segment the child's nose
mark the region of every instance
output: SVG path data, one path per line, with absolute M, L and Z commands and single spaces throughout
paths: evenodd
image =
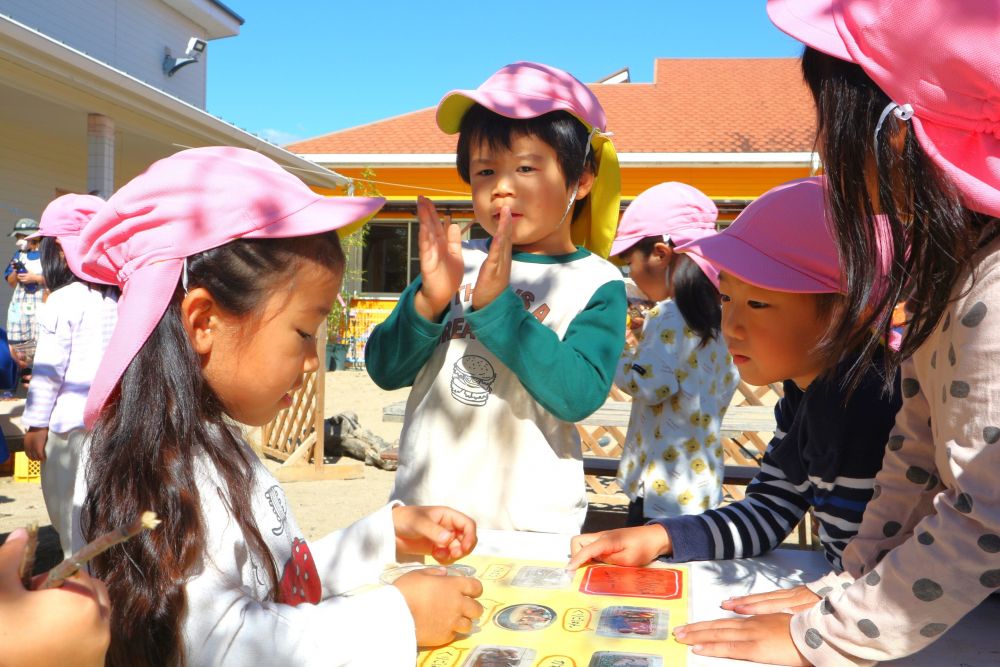
M 303 372 L 315 372 L 319 366 L 319 361 L 318 352 L 314 351 L 310 354 L 306 355 L 303 365 Z
M 495 180 L 492 194 L 494 199 L 509 196 L 513 194 L 513 182 L 509 175 L 503 174 L 502 173 L 497 175 Z
M 725 339 L 738 339 L 742 338 L 743 328 L 740 321 L 738 309 L 729 303 L 723 303 L 721 308 L 722 312 L 721 317 L 721 331 Z

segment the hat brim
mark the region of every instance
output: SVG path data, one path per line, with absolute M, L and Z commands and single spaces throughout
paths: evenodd
M 487 91 L 473 90 L 454 90 L 444 95 L 437 108 L 436 119 L 439 128 L 447 134 L 454 134 L 459 132 L 462 119 L 474 103 L 478 104 L 504 117 L 516 119 L 536 118 L 546 113 L 557 111 L 566 111 L 575 117 L 590 130 L 593 126 L 587 121 L 576 114 L 569 103 L 549 97 L 536 97 L 517 92 L 494 90 Z
M 797 293 L 836 293 L 842 290 L 817 280 L 792 267 L 783 264 L 732 234 L 722 233 L 678 247 L 678 251 L 691 254 L 694 260 L 702 266 L 698 259 L 712 265 L 716 271 L 716 285 L 719 273 L 724 272 L 752 285 L 773 291 Z
M 773 24 L 785 33 L 811 47 L 836 58 L 850 62 L 854 62 L 837 27 L 835 16 L 837 0 L 768 0 L 766 10 Z
M 118 301 L 118 320 L 90 390 L 84 413 L 85 427 L 91 429 L 120 378 L 162 318 L 178 286 L 183 266 L 183 258 L 173 258 L 144 265 L 132 272 L 122 286 L 122 292 Z M 371 218 L 386 203 L 383 198 L 355 197 L 320 197 L 305 206 L 249 233 L 233 236 L 230 241 L 240 238 L 264 239 L 309 236 L 359 226 Z M 107 277 L 97 276 L 84 265 L 80 269 L 89 281 L 104 282 Z M 210 247 L 217 247 L 225 243 L 217 243 Z

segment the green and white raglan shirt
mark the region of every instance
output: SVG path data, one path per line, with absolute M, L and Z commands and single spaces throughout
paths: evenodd
M 400 461 L 392 497 L 410 504 L 451 506 L 473 517 L 481 528 L 577 533 L 583 523 L 587 504 L 583 480 L 580 438 L 574 423 L 594 412 L 606 399 L 624 340 L 626 301 L 623 280 L 617 267 L 584 249 L 557 257 L 514 252 L 509 287 L 484 309 L 473 311 L 471 301 L 478 274 L 489 248 L 489 240 L 464 243 L 465 274 L 460 288 L 439 322 L 428 322 L 415 311 L 412 298 L 421 285 L 419 278 L 405 290 L 391 316 L 373 331 L 366 347 L 366 365 L 378 386 L 389 389 L 412 385 L 400 441 Z
M 700 513 L 716 506 L 722 501 L 723 453 L 720 432 L 722 418 L 739 383 L 739 374 L 720 334 L 702 346 L 702 338 L 688 326 L 675 301 L 667 298 L 648 311 L 635 349 L 624 349 L 616 373 L 615 384 L 633 398 L 630 422 L 617 479 L 630 499 L 644 498 L 644 513 L 646 518 L 661 518 Z

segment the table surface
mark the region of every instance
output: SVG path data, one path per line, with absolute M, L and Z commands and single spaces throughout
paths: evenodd
M 774 408 L 770 406 L 731 406 L 725 414 L 721 427 L 722 436 L 731 437 L 744 432 L 773 432 L 775 428 Z M 581 425 L 595 425 L 619 427 L 628 427 L 632 402 L 608 400 L 593 414 L 577 423 Z M 405 413 L 405 400 L 387 405 L 383 409 L 383 420 L 390 422 L 403 422 Z
M 721 561 L 710 561 L 687 564 L 691 572 L 690 621 L 710 620 L 736 615 L 719 609 L 721 601 L 731 596 L 788 587 L 816 579 L 830 569 L 820 552 L 788 549 L 777 549 L 761 558 Z M 913 656 L 882 664 L 897 667 L 984 667 L 1000 664 L 1000 633 L 997 628 L 1000 617 L 1000 601 L 994 597 L 987 600 L 925 650 Z M 474 553 L 485 556 L 501 556 L 562 562 L 568 560 L 570 536 L 566 535 L 488 530 L 482 528 L 479 532 L 479 543 Z M 748 667 L 757 663 L 703 657 L 689 654 L 688 667 Z

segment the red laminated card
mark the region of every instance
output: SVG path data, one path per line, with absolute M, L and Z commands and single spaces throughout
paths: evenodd
M 683 573 L 675 569 L 613 566 L 601 565 L 590 567 L 585 573 L 580 586 L 581 592 L 594 595 L 602 595 L 651 598 L 668 600 L 680 598 L 683 590 Z

